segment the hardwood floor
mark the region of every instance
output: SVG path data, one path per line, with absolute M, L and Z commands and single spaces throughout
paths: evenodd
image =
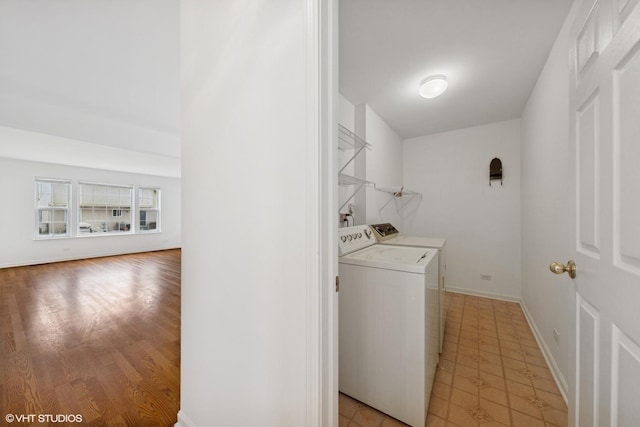
M 180 360 L 180 249 L 155 252 L 5 269 L 0 269 L 0 421 L 0 425 L 28 426 L 32 425 L 135 426 L 173 426 L 179 408 Z M 46 422 L 57 416 L 81 415 L 82 423 Z M 11 415 L 17 416 L 12 424 L 7 423 Z M 28 422 L 18 422 L 20 416 Z

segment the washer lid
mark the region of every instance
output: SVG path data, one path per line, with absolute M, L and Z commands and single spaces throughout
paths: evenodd
M 429 264 L 437 255 L 437 250 L 404 246 L 380 245 L 374 245 L 345 256 L 340 257 L 339 262 L 345 264 L 358 265 L 377 268 L 408 272 L 422 274 L 426 272 Z

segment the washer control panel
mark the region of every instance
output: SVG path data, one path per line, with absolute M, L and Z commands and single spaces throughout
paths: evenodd
M 399 235 L 399 231 L 390 223 L 384 223 L 380 224 L 374 224 L 370 226 L 375 234 L 378 241 L 384 241 L 390 239 Z
M 368 225 L 361 225 L 357 226 L 338 228 L 338 234 L 339 256 L 342 256 L 375 244 L 376 240 L 371 230 Z

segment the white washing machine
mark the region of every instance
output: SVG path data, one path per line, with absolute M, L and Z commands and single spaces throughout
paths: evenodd
M 339 270 L 340 280 L 339 303 L 339 387 L 340 391 L 411 426 L 424 427 L 438 359 L 438 328 L 437 307 L 438 301 L 437 250 L 430 249 L 376 244 L 376 239 L 367 225 L 339 229 Z
M 370 226 L 379 244 L 383 244 L 399 246 L 406 246 L 424 248 L 433 248 L 438 250 L 438 270 L 439 296 L 438 309 L 439 313 L 438 317 L 439 321 L 439 352 L 442 352 L 443 346 L 447 307 L 446 302 L 445 287 L 446 265 L 446 239 L 442 238 L 437 238 L 406 236 L 400 235 L 398 230 L 390 223 L 384 223 L 380 224 L 375 224 Z

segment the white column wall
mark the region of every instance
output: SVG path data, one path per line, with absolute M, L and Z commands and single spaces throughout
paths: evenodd
M 318 110 L 318 80 L 315 76 L 313 39 L 317 36 L 318 14 L 313 1 L 293 0 L 230 0 L 226 1 L 188 0 L 181 3 L 182 53 L 182 135 L 183 229 L 181 379 L 181 409 L 178 415 L 178 426 L 302 426 L 314 418 L 312 385 L 314 368 L 307 362 L 319 353 L 312 351 L 309 305 L 315 300 L 309 291 L 319 246 L 310 237 L 318 223 L 317 199 L 313 194 L 319 149 L 313 140 L 314 115 Z
M 343 126 L 353 132 L 355 131 L 355 107 L 350 101 L 340 94 L 338 96 L 338 122 Z
M 364 108 L 365 128 L 366 139 L 372 146 L 372 150 L 367 153 L 367 179 L 375 183 L 377 188 L 388 189 L 400 189 L 403 184 L 403 147 L 402 140 L 392 128 L 369 106 L 365 104 L 360 107 Z M 403 232 L 403 211 L 399 210 L 394 200 L 388 204 L 382 209 L 383 205 L 392 197 L 389 193 L 368 188 L 366 203 L 366 224 L 372 224 L 386 222 L 390 222 Z

